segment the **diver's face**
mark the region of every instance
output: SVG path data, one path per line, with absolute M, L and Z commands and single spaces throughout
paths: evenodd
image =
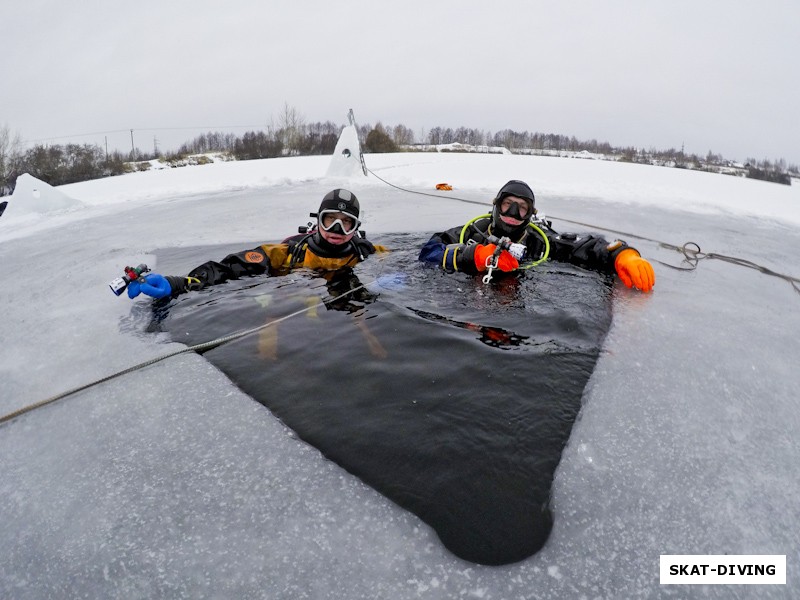
M 358 219 L 352 215 L 343 212 L 326 210 L 319 214 L 319 226 L 320 234 L 324 240 L 333 245 L 340 245 L 350 241 L 355 234 L 358 227 Z
M 320 235 L 329 243 L 335 245 L 341 245 L 351 240 L 355 233 L 344 235 L 323 230 L 320 230 Z
M 501 221 L 511 227 L 516 227 L 521 225 L 530 217 L 531 207 L 529 201 L 515 196 L 506 196 L 500 202 L 499 207 L 499 214 Z

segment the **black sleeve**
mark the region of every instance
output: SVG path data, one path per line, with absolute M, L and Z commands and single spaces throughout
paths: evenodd
M 618 240 L 610 243 L 603 237 L 595 234 L 583 234 L 565 233 L 559 234 L 547 233 L 550 246 L 549 259 L 555 261 L 568 262 L 582 267 L 613 274 L 615 272 L 614 263 L 617 255 L 623 250 L 630 247 L 626 242 Z M 540 236 L 535 236 L 538 240 L 538 245 L 543 243 Z
M 478 272 L 474 264 L 474 244 L 459 244 L 460 234 L 463 227 L 459 226 L 433 235 L 420 251 L 418 260 L 439 265 L 448 272 L 459 271 L 474 274 Z
M 243 276 L 258 275 L 269 272 L 269 260 L 263 249 L 259 247 L 254 249 L 228 255 L 220 261 L 209 261 L 192 269 L 188 275 L 184 277 L 168 276 L 167 278 L 173 291 L 173 297 L 186 292 L 201 289 L 210 285 L 215 285 L 233 279 L 237 279 Z

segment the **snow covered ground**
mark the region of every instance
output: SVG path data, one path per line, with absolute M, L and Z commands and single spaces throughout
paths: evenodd
M 785 280 L 711 258 L 692 271 L 676 271 L 656 262 L 656 291 L 647 295 L 616 286 L 614 321 L 553 485 L 554 530 L 544 550 L 519 564 L 485 568 L 450 556 L 427 526 L 319 455 L 200 356 L 187 353 L 99 385 L 0 426 L 0 597 L 207 598 L 794 598 L 800 594 L 800 450 L 799 295 Z M 278 240 L 296 231 L 330 188 L 347 186 L 361 199 L 368 236 L 378 243 L 383 233 L 440 231 L 484 212 L 497 189 L 509 178 L 525 179 L 537 193 L 537 205 L 559 230 L 605 229 L 632 233 L 647 239 L 627 238 L 645 257 L 679 267 L 683 256 L 654 242 L 697 242 L 702 250 L 741 258 L 794 277 L 800 276 L 800 191 L 797 187 L 675 169 L 585 160 L 526 156 L 404 153 L 365 156 L 373 176 L 328 177 L 329 156 L 221 163 L 133 174 L 55 188 L 23 176 L 0 222 L 0 340 L 0 415 L 181 348 L 162 334 L 147 334 L 148 300 L 113 296 L 107 285 L 125 266 L 144 262 L 158 271 L 157 249 Z M 780 586 L 660 586 L 658 557 L 663 554 L 786 554 L 787 584 Z M 443 197 L 415 194 L 389 186 L 375 175 L 397 186 Z M 453 192 L 435 192 L 440 181 L 453 185 Z

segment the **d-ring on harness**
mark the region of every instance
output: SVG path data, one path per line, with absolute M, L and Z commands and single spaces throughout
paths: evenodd
M 503 237 L 498 243 L 494 252 L 486 258 L 485 265 L 487 269 L 486 275 L 482 279 L 483 284 L 489 284 L 492 278 L 492 272 L 498 266 L 499 256 L 503 249 L 502 242 L 510 243 L 510 239 Z

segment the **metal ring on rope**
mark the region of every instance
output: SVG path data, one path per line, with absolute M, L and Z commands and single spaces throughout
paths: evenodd
M 549 215 L 556 220 L 579 225 L 592 229 L 605 231 L 621 235 L 625 237 L 639 239 L 657 244 L 667 249 L 675 250 L 683 254 L 687 261 L 691 263 L 692 267 L 677 267 L 661 261 L 654 261 L 673 269 L 686 271 L 695 269 L 701 259 L 717 259 L 741 266 L 751 268 L 765 274 L 783 279 L 789 283 L 796 292 L 800 293 L 800 278 L 790 276 L 770 269 L 747 260 L 714 253 L 705 253 L 701 252 L 699 245 L 694 242 L 686 242 L 682 246 L 678 246 L 643 236 L 595 225 Z M 381 181 L 392 187 L 409 193 L 447 199 L 486 206 L 487 202 L 481 202 L 448 195 L 433 194 L 407 189 L 393 184 L 376 175 L 372 170 L 367 171 Z M 689 246 L 695 246 L 696 250 L 690 249 Z

